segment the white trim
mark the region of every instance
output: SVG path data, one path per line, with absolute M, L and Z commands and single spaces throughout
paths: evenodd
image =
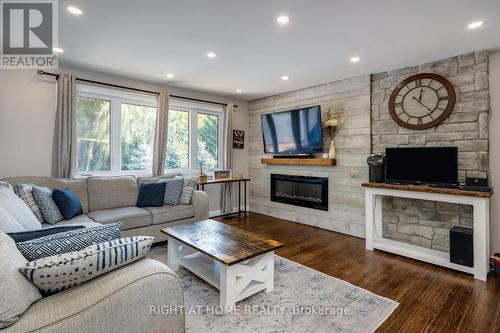
M 220 170 L 222 165 L 223 135 L 223 130 L 225 119 L 225 107 L 196 102 L 185 101 L 177 99 L 172 99 L 170 102 L 169 109 L 173 111 L 189 112 L 189 169 L 167 169 L 168 172 L 193 172 L 199 169 L 197 158 L 198 154 L 198 114 L 203 114 L 218 116 L 218 135 L 217 162 L 218 166 L 215 168 L 204 168 L 204 171 Z
M 126 104 L 139 105 L 148 107 L 157 108 L 157 97 L 139 93 L 85 84 L 77 84 L 77 97 L 110 101 L 110 171 L 101 171 L 77 172 L 77 177 L 98 176 L 109 176 L 124 175 L 147 176 L 152 174 L 152 170 L 121 170 L 121 153 L 122 133 L 121 126 L 122 104 Z

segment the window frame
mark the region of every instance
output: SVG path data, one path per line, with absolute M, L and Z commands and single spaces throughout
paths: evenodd
M 218 126 L 218 153 L 217 162 L 218 166 L 215 168 L 204 168 L 204 172 L 208 171 L 221 170 L 222 160 L 222 153 L 224 148 L 223 141 L 223 133 L 225 117 L 225 108 L 215 105 L 210 105 L 206 103 L 185 101 L 180 99 L 171 98 L 169 107 L 169 111 L 184 111 L 189 113 L 189 169 L 167 169 L 165 166 L 165 173 L 182 173 L 196 175 L 198 174 L 200 169 L 197 163 L 198 147 L 198 114 L 205 114 L 218 116 L 219 123 Z M 167 144 L 167 152 L 168 150 L 168 142 Z
M 92 176 L 106 176 L 123 175 L 146 176 L 152 175 L 152 170 L 121 170 L 121 166 L 122 158 L 121 154 L 122 132 L 121 128 L 122 104 L 131 104 L 157 108 L 157 97 L 139 93 L 84 84 L 77 84 L 76 91 L 76 97 L 88 98 L 109 101 L 110 103 L 110 171 L 77 171 L 76 175 L 81 177 Z

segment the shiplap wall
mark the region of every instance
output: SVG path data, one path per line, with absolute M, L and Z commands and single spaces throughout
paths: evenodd
M 252 211 L 348 234 L 363 237 L 365 225 L 364 212 L 364 192 L 360 184 L 368 180 L 368 171 L 366 159 L 370 153 L 371 143 L 370 120 L 370 76 L 366 75 L 260 99 L 251 101 L 249 105 L 249 173 L 252 180 L 250 184 L 250 207 Z M 263 153 L 263 147 L 260 116 L 264 113 L 283 111 L 306 106 L 321 105 L 323 110 L 327 105 L 340 105 L 344 107 L 345 125 L 336 133 L 337 167 L 262 165 L 259 159 L 270 156 Z M 329 177 L 329 211 L 324 211 L 278 203 L 270 201 L 270 173 L 323 177 Z M 324 151 L 328 150 L 329 133 L 324 133 L 325 140 Z

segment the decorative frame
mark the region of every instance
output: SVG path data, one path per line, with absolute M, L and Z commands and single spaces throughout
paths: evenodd
M 242 130 L 233 130 L 233 149 L 244 149 L 244 140 L 245 132 Z
M 232 170 L 214 170 L 213 173 L 213 180 L 231 179 L 232 177 Z

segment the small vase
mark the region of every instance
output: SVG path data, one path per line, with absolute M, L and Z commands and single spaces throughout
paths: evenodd
M 330 142 L 328 153 L 330 159 L 335 159 L 336 157 L 336 152 L 333 138 Z

